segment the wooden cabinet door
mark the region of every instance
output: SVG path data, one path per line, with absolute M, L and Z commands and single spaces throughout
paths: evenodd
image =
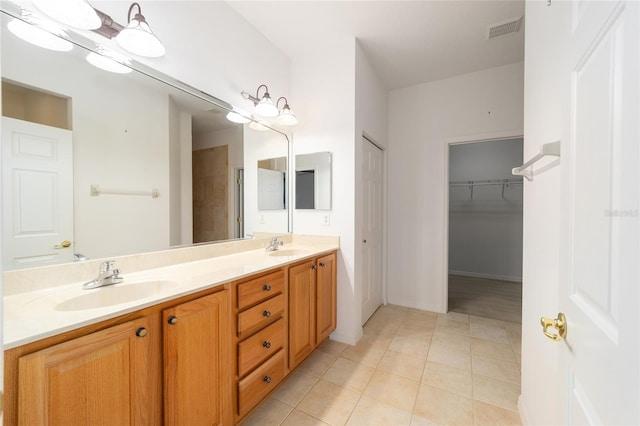
M 336 254 L 332 253 L 318 259 L 316 263 L 317 267 L 316 286 L 316 346 L 327 338 L 331 332 L 335 330 L 336 326 Z
M 227 291 L 222 291 L 217 293 L 194 300 L 163 311 L 164 333 L 165 421 L 166 425 L 207 425 L 230 424 L 226 418 L 230 413 L 229 392 L 226 377 L 231 374 L 230 356 Z
M 159 349 L 152 344 L 147 317 L 99 331 L 19 358 L 18 425 L 132 425 L 161 424 L 160 407 L 150 395 L 154 388 L 153 380 L 157 380 L 158 374 L 149 364 L 155 359 L 153 351 Z
M 315 262 L 312 260 L 294 266 L 289 269 L 289 368 L 292 369 L 296 366 L 310 354 L 315 347 L 315 277 L 316 273 L 315 268 Z

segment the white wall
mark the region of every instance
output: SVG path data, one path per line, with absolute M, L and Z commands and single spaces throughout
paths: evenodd
M 361 318 L 361 289 L 359 265 L 359 209 L 360 197 L 357 193 L 361 171 L 360 159 L 361 139 L 364 131 L 381 146 L 386 146 L 387 124 L 387 91 L 375 74 L 355 39 L 350 38 L 326 43 L 326 47 L 292 59 L 292 96 L 297 102 L 296 111 L 300 123 L 295 129 L 293 144 L 293 155 L 323 151 L 332 152 L 332 210 L 294 210 L 293 215 L 295 233 L 339 235 L 341 247 L 338 260 L 338 325 L 331 338 L 349 343 L 356 343 L 362 335 Z M 325 216 L 329 216 L 329 225 L 323 224 Z
M 454 141 L 459 142 L 521 135 L 523 123 L 523 63 L 518 63 L 392 91 L 389 96 L 388 204 L 388 298 L 391 303 L 433 311 L 444 312 L 446 304 L 446 236 L 447 144 Z
M 502 185 L 490 186 L 474 186 L 473 191 L 467 186 L 449 186 L 449 273 L 454 274 L 521 282 L 522 272 L 522 216 L 523 204 L 521 184 L 513 184 L 503 189 Z M 523 164 L 523 139 L 519 138 L 503 140 L 451 145 L 449 153 L 449 182 L 462 182 L 487 180 L 522 179 L 512 176 L 511 169 Z
M 192 157 L 191 153 L 192 137 L 192 130 L 191 115 L 180 110 L 178 106 L 170 98 L 169 107 L 169 146 L 170 210 L 170 245 L 175 246 L 193 243 L 192 185 Z
M 351 38 L 334 42 L 292 60 L 292 99 L 296 100 L 295 110 L 300 124 L 295 129 L 293 140 L 293 155 L 322 151 L 332 152 L 332 211 L 293 210 L 293 225 L 296 233 L 304 234 L 339 235 L 341 247 L 338 258 L 338 296 L 337 329 L 331 338 L 354 344 L 360 337 L 362 332 L 359 322 L 359 304 L 355 294 L 354 221 L 354 189 L 355 174 L 354 170 L 355 156 L 354 144 L 355 122 L 355 40 Z M 322 225 L 325 214 L 330 216 L 330 225 Z

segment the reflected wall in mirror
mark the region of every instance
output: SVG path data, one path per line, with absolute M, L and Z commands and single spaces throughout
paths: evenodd
M 134 72 L 124 75 L 111 73 L 95 68 L 85 60 L 89 50 L 77 45 L 69 52 L 54 52 L 28 44 L 7 31 L 7 22 L 12 18 L 3 11 L 1 42 L 3 94 L 2 140 L 3 158 L 3 268 L 8 269 L 71 261 L 75 252 L 93 258 L 99 258 L 166 249 L 174 246 L 244 237 L 255 232 L 288 233 L 288 211 L 284 211 L 285 220 L 259 219 L 257 204 L 257 175 L 251 172 L 238 180 L 247 163 L 253 171 L 258 158 L 288 156 L 288 140 L 284 134 L 272 130 L 258 132 L 226 120 L 225 103 L 157 72 Z
M 317 153 L 296 155 L 295 160 L 295 209 L 331 210 L 331 152 L 319 152 Z

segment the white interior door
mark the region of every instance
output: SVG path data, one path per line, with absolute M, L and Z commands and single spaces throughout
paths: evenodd
M 70 261 L 73 257 L 73 228 L 72 135 L 71 131 L 10 118 L 2 116 L 2 216 L 3 268 L 8 269 L 36 262 Z M 67 240 L 70 244 L 61 244 Z
M 279 171 L 259 168 L 258 171 L 258 210 L 281 210 L 285 209 L 284 190 L 284 173 Z
M 367 140 L 363 138 L 363 205 L 362 242 L 362 258 L 363 262 L 362 273 L 362 323 L 363 325 L 382 303 L 382 216 L 383 210 L 382 205 L 383 183 L 383 151 Z
M 568 50 L 569 68 L 565 75 L 571 78 L 567 109 L 570 117 L 563 132 L 562 149 L 563 198 L 560 255 L 560 310 L 567 315 L 567 335 L 561 346 L 561 370 L 567 374 L 561 381 L 566 386 L 563 393 L 566 418 L 560 420 L 564 424 L 640 424 L 639 403 L 640 331 L 638 309 L 640 218 L 639 207 L 640 181 L 638 169 L 640 165 L 639 145 L 640 93 L 639 43 L 640 9 L 638 1 L 602 2 L 577 1 L 572 4 L 571 19 L 564 23 L 570 31 Z

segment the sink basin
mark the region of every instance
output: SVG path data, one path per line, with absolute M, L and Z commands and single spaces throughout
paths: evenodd
M 63 301 L 55 306 L 55 310 L 62 311 L 74 311 L 91 309 L 121 304 L 159 295 L 178 286 L 178 282 L 164 280 L 149 281 L 137 282 L 123 285 L 119 284 L 103 287 L 91 290 L 86 290 L 86 294 Z
M 269 253 L 270 256 L 276 256 L 276 257 L 280 256 L 284 257 L 302 255 L 308 254 L 309 252 L 308 250 L 300 249 L 286 249 L 284 250 L 279 250 Z

